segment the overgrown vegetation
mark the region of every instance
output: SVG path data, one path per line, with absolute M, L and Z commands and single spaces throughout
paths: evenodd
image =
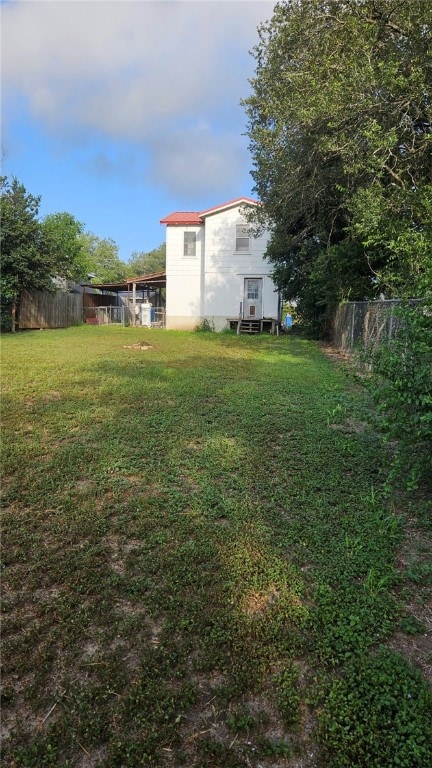
M 372 389 L 381 417 L 380 426 L 387 441 L 395 441 L 391 470 L 387 481 L 389 486 L 405 484 L 408 488 L 417 489 L 420 483 L 431 481 L 432 475 L 432 301 L 427 299 L 416 304 L 406 304 L 397 311 L 402 322 L 397 336 L 387 345 L 383 344 L 366 356 L 373 368 Z
M 205 318 L 198 324 L 197 324 L 195 328 L 195 332 L 202 333 L 214 332 L 215 330 L 214 323 L 206 318 Z
M 245 100 L 256 194 L 263 203 L 251 213 L 256 227 L 267 226 L 272 230 L 267 254 L 274 267 L 274 275 L 286 299 L 298 301 L 298 310 L 306 327 L 316 333 L 325 334 L 335 307 L 341 300 L 420 296 L 419 283 L 429 267 L 432 244 L 432 158 L 431 69 L 424 64 L 430 56 L 432 38 L 428 4 L 421 0 L 402 3 L 395 0 L 287 0 L 276 3 L 272 18 L 259 28 L 259 41 L 253 52 L 256 63 L 251 95 Z
M 298 338 L 146 331 L 146 351 L 127 348 L 143 330 L 111 327 L 85 327 L 60 331 L 29 332 L 3 338 L 3 692 L 4 764 L 21 768 L 97 766 L 101 768 L 175 765 L 229 768 L 294 765 L 301 759 L 309 766 L 426 766 L 432 759 L 427 715 L 431 702 L 426 682 L 388 645 L 412 636 L 419 643 L 424 631 L 420 611 L 413 615 L 414 595 L 426 595 L 428 574 L 425 549 L 410 553 L 405 567 L 398 563 L 407 519 L 377 492 L 384 460 L 379 440 L 366 421 L 370 404 L 366 390 L 319 351 L 316 344 Z

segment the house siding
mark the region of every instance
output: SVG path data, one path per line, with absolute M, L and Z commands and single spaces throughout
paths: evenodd
M 167 276 L 166 299 L 166 328 L 191 330 L 200 322 L 202 309 L 201 304 L 204 244 L 204 225 L 198 226 L 168 226 L 166 234 L 166 270 Z M 185 231 L 196 233 L 196 256 L 184 256 L 184 235 Z
M 271 278 L 271 267 L 263 258 L 269 236 L 265 233 L 260 238 L 250 238 L 250 253 L 236 253 L 236 225 L 244 221 L 240 211 L 242 206 L 238 205 L 229 209 L 205 215 L 201 226 L 167 226 L 167 328 L 192 329 L 205 318 L 219 331 L 227 327 L 228 319 L 238 317 L 244 291 L 244 278 L 249 277 L 259 277 L 263 279 L 263 317 L 278 319 L 278 296 Z M 184 231 L 197 231 L 196 257 L 183 257 Z

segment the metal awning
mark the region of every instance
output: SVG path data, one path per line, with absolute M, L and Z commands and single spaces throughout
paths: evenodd
M 145 275 L 127 278 L 122 282 L 112 283 L 82 283 L 83 288 L 87 287 L 104 291 L 119 292 L 128 292 L 134 288 L 137 289 L 154 289 L 164 287 L 166 286 L 166 271 L 159 271 Z

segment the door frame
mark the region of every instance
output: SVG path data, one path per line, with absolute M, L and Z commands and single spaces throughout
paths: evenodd
M 263 319 L 263 277 L 253 277 L 249 276 L 244 278 L 243 287 L 243 319 L 259 321 Z M 252 298 L 248 298 L 248 281 L 253 281 L 258 283 L 258 296 L 256 299 Z M 254 308 L 254 312 L 249 312 L 250 308 Z

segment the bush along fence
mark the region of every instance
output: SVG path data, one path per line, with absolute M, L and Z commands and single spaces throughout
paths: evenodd
M 386 484 L 387 490 L 400 486 L 414 490 L 425 484 L 430 487 L 432 478 L 432 302 L 429 294 L 424 300 L 397 301 L 353 302 L 341 305 L 336 312 L 333 325 L 333 343 L 349 352 L 356 350 L 361 353 L 359 358 L 367 367 L 370 373 L 369 386 L 377 406 L 380 430 L 385 441 L 393 446 L 391 464 Z
M 349 351 L 359 348 L 371 350 L 383 344 L 387 344 L 395 338 L 403 322 L 401 314 L 397 311 L 401 304 L 401 300 L 364 301 L 348 302 L 340 305 L 336 311 L 332 324 L 331 333 L 332 343 L 344 350 Z M 413 300 L 409 303 L 415 306 L 420 300 Z

